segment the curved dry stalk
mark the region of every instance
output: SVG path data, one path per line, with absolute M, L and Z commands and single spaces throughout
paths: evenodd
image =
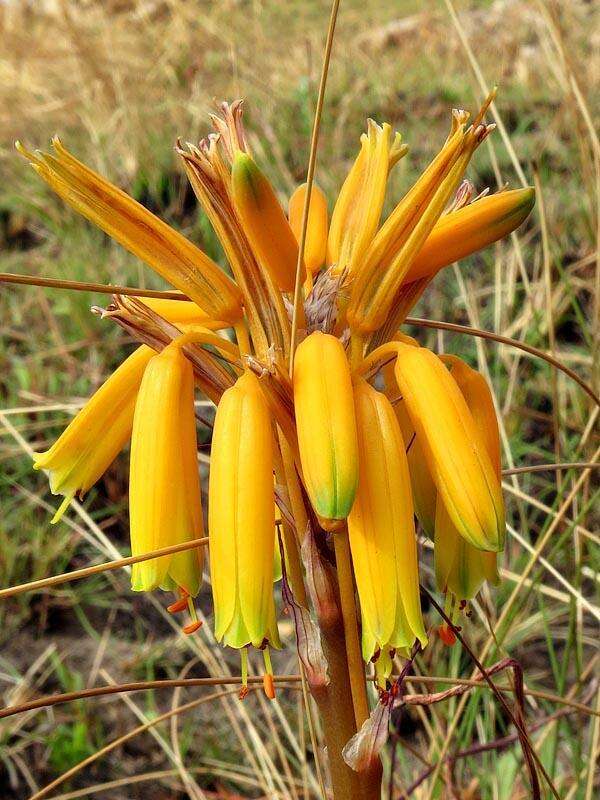
M 110 285 L 99 283 L 76 281 L 23 275 L 11 273 L 0 273 L 0 283 L 17 284 L 78 291 L 86 291 L 107 294 L 115 294 L 164 299 L 180 300 L 185 301 L 190 298 L 177 291 L 164 291 L 122 286 Z
M 219 677 L 168 679 L 135 682 L 98 687 L 73 692 L 43 696 L 25 703 L 0 709 L 0 720 L 17 714 L 79 700 L 121 693 L 170 688 L 202 686 L 241 685 L 242 676 L 224 676 Z M 403 677 L 403 682 L 429 685 L 446 684 L 481 689 L 491 689 L 488 685 L 476 679 L 465 679 L 437 676 L 408 675 Z M 541 690 L 525 689 L 524 695 L 567 707 L 592 717 L 600 717 L 600 711 L 584 704 Z M 274 675 L 274 682 L 283 688 L 296 689 L 301 680 L 300 674 Z M 403 700 L 408 704 L 429 704 L 422 701 L 423 695 L 404 695 Z M 513 686 L 495 685 L 497 692 L 513 694 L 515 690 Z M 262 684 L 262 676 L 248 676 L 248 684 Z M 374 682 L 374 677 L 370 676 L 365 680 Z M 395 677 L 391 675 L 390 680 L 394 681 Z
M 209 541 L 208 537 L 201 537 L 196 539 L 152 551 L 148 553 L 127 557 L 95 565 L 33 581 L 0 590 L 0 600 L 15 596 L 23 593 L 61 584 L 69 581 L 76 580 L 107 571 L 114 570 L 157 557 L 171 554 L 203 546 L 207 546 Z
M 565 365 L 558 359 L 537 348 L 514 339 L 473 327 L 422 318 L 407 317 L 404 322 L 418 326 L 451 331 L 491 340 L 516 348 L 540 358 L 566 374 L 573 380 L 600 406 L 600 396 L 575 372 Z
M 578 469 L 595 469 L 600 468 L 600 463 L 596 462 L 564 462 L 560 463 L 550 463 L 535 465 L 524 466 L 502 470 L 502 475 L 507 476 L 532 472 L 539 472 Z
M 423 318 L 407 317 L 405 322 L 417 326 L 452 331 L 491 340 L 526 352 L 545 361 L 566 374 L 573 380 L 600 406 L 600 396 L 581 378 L 572 370 L 557 359 L 539 349 L 514 339 L 473 327 Z M 113 286 L 97 283 L 92 283 L 44 278 L 7 273 L 0 273 L 0 283 L 10 283 L 80 291 L 91 291 L 106 294 L 119 294 L 124 295 L 178 300 L 185 301 L 190 299 L 186 296 L 178 292 L 143 289 L 135 287 Z

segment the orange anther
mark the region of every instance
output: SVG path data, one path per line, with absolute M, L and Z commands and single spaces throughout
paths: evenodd
M 263 688 L 266 696 L 271 700 L 275 698 L 275 688 L 274 684 L 273 675 L 269 674 L 265 674 L 263 677 Z
M 244 700 L 246 696 L 247 696 L 249 691 L 247 686 L 243 685 L 240 689 L 238 695 L 239 700 Z
M 202 626 L 202 622 L 197 620 L 188 624 L 183 627 L 183 632 L 186 634 L 192 634 L 198 630 Z
M 454 631 L 445 623 L 438 627 L 438 633 L 442 641 L 445 645 L 450 646 L 454 645 L 456 641 L 456 637 Z
M 188 605 L 187 597 L 184 596 L 178 600 L 168 606 L 167 609 L 169 613 L 175 613 L 180 612 L 186 609 Z

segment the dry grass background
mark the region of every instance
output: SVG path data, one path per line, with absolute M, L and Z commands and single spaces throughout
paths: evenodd
M 439 276 L 418 313 L 502 333 L 546 350 L 592 383 L 599 336 L 598 190 L 600 185 L 600 152 L 598 143 L 600 8 L 582 0 L 478 1 L 342 0 L 316 177 L 331 199 L 349 167 L 366 116 L 395 123 L 412 150 L 400 164 L 389 196 L 392 202 L 444 140 L 451 105 L 475 106 L 482 94 L 482 81 L 501 85 L 496 109 L 503 127 L 476 157 L 468 175 L 478 187 L 537 182 L 539 200 L 531 220 L 515 237 Z M 160 287 L 160 280 L 51 196 L 12 148 L 15 137 L 42 148 L 56 132 L 73 151 L 221 259 L 218 245 L 198 210 L 172 149 L 177 136 L 193 141 L 206 133 L 212 100 L 245 96 L 252 148 L 284 196 L 303 178 L 329 3 L 322 0 L 105 0 L 14 1 L 0 4 L 0 239 L 2 271 Z M 299 693 L 283 689 L 270 707 L 256 694 L 241 707 L 235 698 L 201 689 L 124 695 L 34 712 L 0 721 L 0 797 L 27 798 L 87 757 L 85 768 L 43 796 L 57 798 L 318 797 L 318 786 Z M 527 687 L 585 703 L 597 713 L 573 713 L 545 724 L 531 737 L 562 798 L 589 800 L 599 792 L 595 766 L 600 744 L 598 644 L 600 562 L 597 529 L 598 473 L 572 471 L 519 474 L 505 480 L 510 525 L 501 589 L 481 595 L 464 627 L 473 647 L 481 652 L 491 628 L 498 638 L 494 653 L 518 658 L 525 669 Z M 119 460 L 81 506 L 75 505 L 58 527 L 49 528 L 50 497 L 43 476 L 32 474 L 29 452 L 44 448 L 130 346 L 118 331 L 88 313 L 101 297 L 5 285 L 1 287 L 0 584 L 4 587 L 127 552 L 126 455 Z M 163 609 L 163 598 L 133 596 L 124 571 L 17 598 L 0 604 L 0 690 L 6 706 L 36 695 L 117 681 L 237 672 L 236 658 L 214 646 L 208 623 L 193 640 L 178 636 Z M 598 409 L 569 378 L 517 350 L 455 334 L 418 330 L 421 342 L 466 356 L 490 377 L 501 413 L 505 466 L 598 460 Z M 509 731 L 490 694 L 481 689 L 466 699 L 407 713 L 399 720 L 395 798 L 432 761 L 479 741 L 489 741 Z M 518 745 L 456 761 L 435 783 L 426 780 L 411 796 L 511 800 L 528 796 Z M 422 674 L 465 678 L 472 670 L 465 653 L 435 641 L 417 663 Z M 99 749 L 181 703 L 195 700 L 199 704 L 100 754 Z M 528 697 L 527 716 L 533 723 L 564 707 L 557 701 Z M 296 671 L 290 623 L 281 623 L 288 646 L 279 659 L 278 671 Z M 431 585 L 430 552 L 423 546 L 424 580 Z M 201 603 L 209 614 L 206 588 Z

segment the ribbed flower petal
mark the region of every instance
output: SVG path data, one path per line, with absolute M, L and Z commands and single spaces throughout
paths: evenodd
M 361 265 L 365 253 L 377 231 L 384 201 L 388 175 L 391 168 L 407 151 L 406 146 L 401 145 L 401 137 L 396 133 L 392 139 L 392 130 L 388 122 L 381 126 L 369 119 L 367 133 L 361 137 L 361 150 L 342 188 L 332 216 L 328 245 L 328 262 L 333 265 L 336 273 L 347 272 L 351 274 Z
M 482 549 L 497 551 L 502 549 L 505 531 L 504 510 L 499 480 L 484 443 L 461 392 L 442 361 L 430 351 L 399 343 L 395 371 L 397 381 L 436 486 L 452 520 L 463 537 L 473 545 Z
M 130 530 L 132 551 L 134 555 L 201 537 L 203 533 L 200 488 L 196 452 L 197 448 L 194 409 L 193 368 L 175 342 L 152 358 L 146 367 L 135 406 L 130 463 Z M 148 591 L 161 586 L 169 590 L 177 586 L 193 597 L 197 593 L 201 579 L 202 550 L 196 549 L 176 556 L 168 555 L 135 564 L 132 573 L 132 588 L 137 591 Z
M 348 518 L 349 539 L 363 622 L 363 654 L 366 660 L 371 659 L 375 651 L 411 646 L 416 637 L 425 645 L 427 641 L 420 608 L 417 554 L 410 480 L 404 442 L 392 405 L 387 398 L 362 379 L 356 379 L 354 390 L 359 447 L 360 479 L 355 501 Z
M 64 201 L 145 262 L 214 318 L 234 322 L 241 318 L 241 294 L 232 280 L 202 251 L 124 192 L 72 156 L 56 137 L 53 141 L 55 155 L 28 152 L 17 142 L 17 147 L 39 174 Z
M 223 396 L 217 410 L 212 442 L 209 487 L 209 527 L 211 575 L 215 615 L 215 636 L 230 646 L 240 648 L 250 644 L 260 647 L 265 640 L 279 647 L 273 595 L 273 581 L 275 526 L 273 472 L 273 435 L 270 414 L 257 377 L 246 371 Z

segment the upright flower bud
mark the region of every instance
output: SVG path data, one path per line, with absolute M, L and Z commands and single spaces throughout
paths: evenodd
M 383 325 L 396 299 L 397 294 L 413 261 L 441 215 L 448 201 L 456 189 L 475 149 L 487 135 L 491 129 L 481 124 L 464 131 L 465 112 L 456 112 L 452 133 L 440 152 L 390 215 L 373 240 L 365 254 L 351 288 L 347 314 L 347 318 L 352 330 L 362 334 L 374 331 Z
M 319 271 L 325 262 L 328 230 L 328 216 L 327 201 L 321 189 L 313 183 L 311 193 L 307 228 L 304 255 L 305 268 L 314 276 Z M 289 201 L 289 222 L 297 242 L 300 243 L 304 205 L 308 186 L 303 182 L 292 194 Z
M 202 537 L 203 527 L 197 455 L 193 367 L 175 341 L 150 360 L 144 373 L 135 407 L 130 462 L 130 528 L 132 552 L 135 555 Z M 166 590 L 177 591 L 185 598 L 197 595 L 202 575 L 203 549 L 196 548 L 134 564 L 132 571 L 132 588 L 136 591 L 149 591 L 159 587 Z M 189 631 L 199 627 L 195 619 Z
M 401 144 L 401 136 L 397 133 L 392 137 L 392 127 L 387 123 L 381 126 L 369 119 L 367 133 L 362 135 L 360 152 L 340 192 L 332 217 L 328 243 L 328 260 L 336 273 L 353 273 L 361 263 L 365 253 L 377 231 L 382 210 L 389 171 L 398 160 L 406 153 L 408 148 Z
M 531 188 L 504 191 L 484 197 L 441 217 L 429 235 L 410 267 L 404 279 L 406 283 L 432 276 L 441 268 L 468 256 L 503 238 L 521 225 L 531 211 L 535 203 L 535 190 Z
M 215 616 L 215 638 L 234 648 L 280 646 L 277 628 L 273 595 L 275 523 L 273 471 L 274 466 L 272 420 L 258 380 L 253 373 L 247 371 L 223 395 L 217 409 L 212 441 L 209 486 L 209 532 L 211 577 Z M 245 670 L 246 650 L 242 650 L 242 663 Z M 267 674 L 272 674 L 267 661 Z
M 297 431 L 304 483 L 312 505 L 326 527 L 335 527 L 335 521 L 345 520 L 352 507 L 358 483 L 358 454 L 357 435 L 350 369 L 343 346 L 337 337 L 317 331 L 308 336 L 297 348 L 294 361 L 293 384 Z
M 57 137 L 52 142 L 56 155 L 27 152 L 19 142 L 16 147 L 47 184 L 66 202 L 132 253 L 137 256 L 214 318 L 235 322 L 242 317 L 241 294 L 234 282 L 202 251 L 124 192 L 72 156 L 63 146 Z
M 263 269 L 268 272 L 281 291 L 290 292 L 294 291 L 298 252 L 298 244 L 288 221 L 270 183 L 248 153 L 237 151 L 234 157 L 232 167 L 232 191 L 235 209 L 242 223 L 253 253 Z M 305 280 L 305 270 L 303 268 L 300 281 Z
M 380 651 L 383 671 L 377 670 L 380 682 L 387 678 L 391 669 L 390 650 L 412 646 L 416 637 L 425 645 L 427 641 L 420 606 L 417 554 L 410 480 L 404 442 L 393 407 L 385 395 L 377 391 L 360 377 L 355 383 L 354 392 L 359 448 L 360 477 L 355 501 L 348 518 L 349 539 L 363 622 L 363 656 L 367 662 Z
M 327 246 L 327 259 L 336 273 L 347 272 L 352 273 L 358 267 L 378 228 L 384 201 L 388 175 L 394 165 L 408 150 L 397 132 L 392 139 L 392 129 L 389 124 L 379 125 L 370 118 L 367 131 L 360 137 L 360 151 L 342 187 L 333 211 Z
M 499 479 L 472 415 L 458 386 L 440 359 L 429 350 L 399 343 L 395 371 L 396 378 L 410 417 L 441 499 L 461 535 L 474 546 L 486 550 L 497 551 L 502 550 L 505 530 L 504 510 Z

